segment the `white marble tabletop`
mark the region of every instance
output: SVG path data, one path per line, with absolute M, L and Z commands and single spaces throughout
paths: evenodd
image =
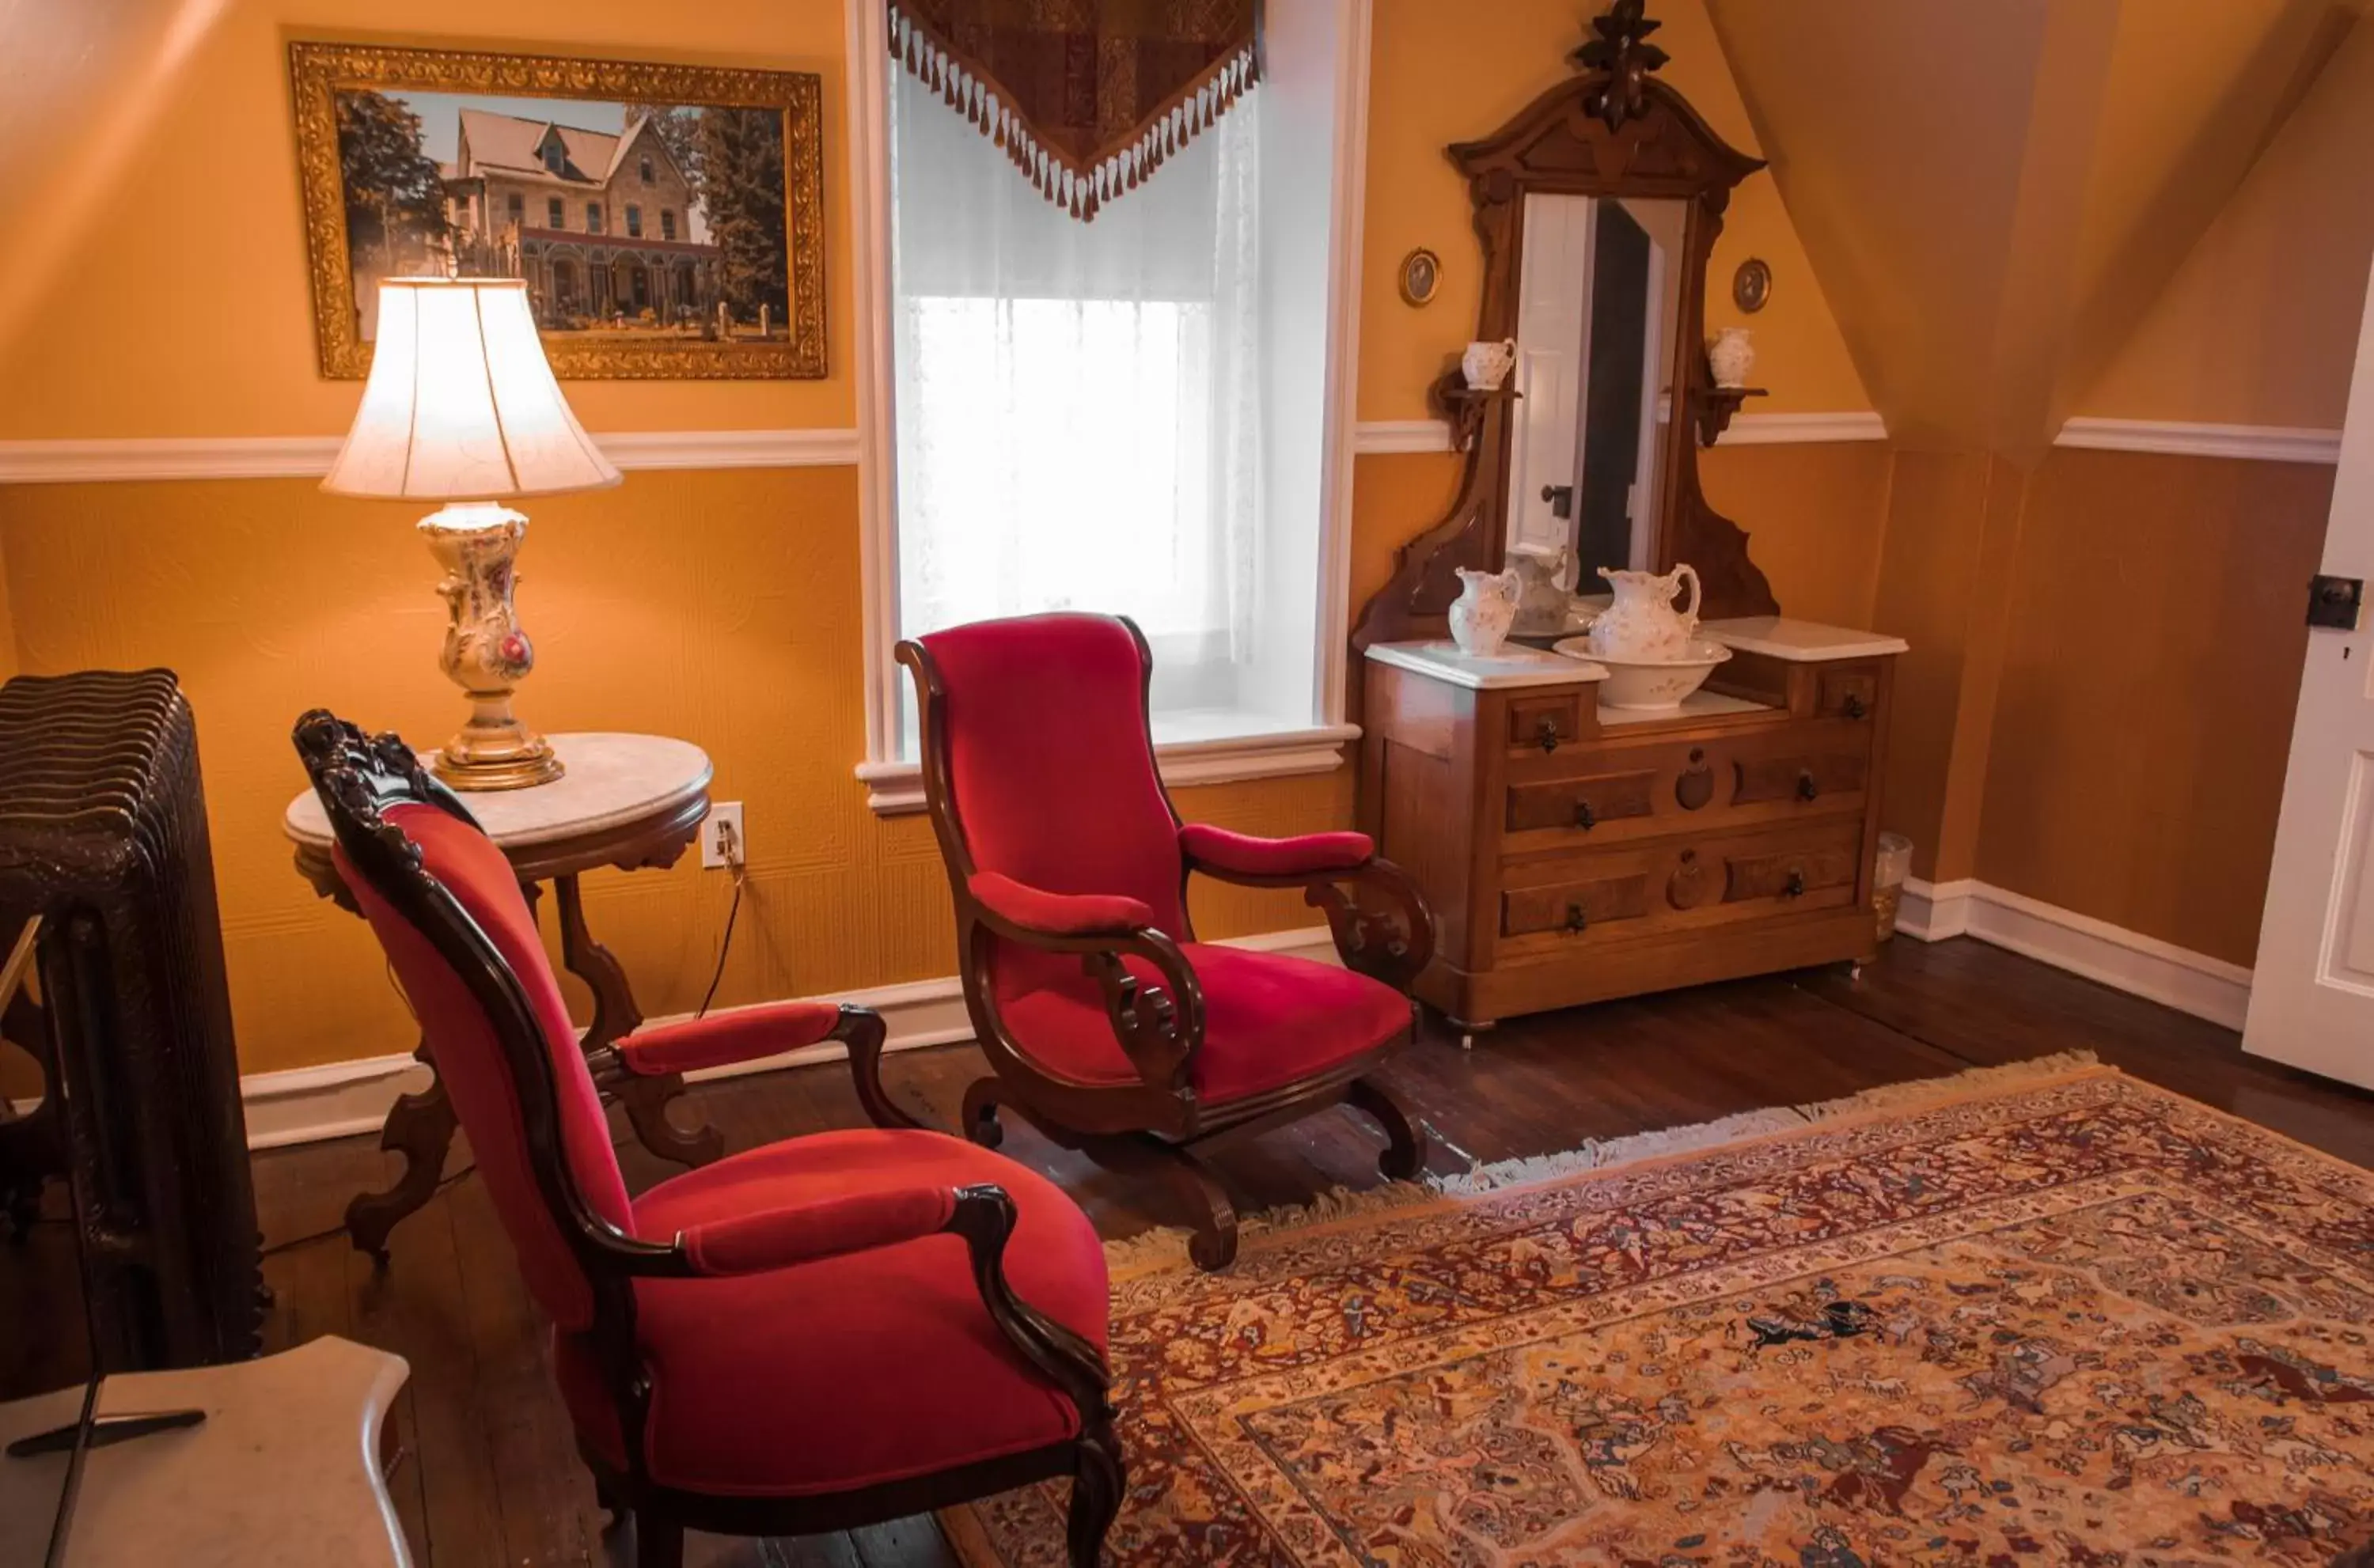
M 1701 621 L 1699 633 L 1733 649 L 1794 662 L 1818 662 L 1905 653 L 1910 646 L 1901 638 L 1880 633 L 1834 626 L 1777 615 L 1763 615 Z
M 1593 683 L 1606 679 L 1609 672 L 1602 665 L 1521 645 L 1508 644 L 1492 656 L 1479 657 L 1462 652 L 1452 641 L 1437 639 L 1372 643 L 1366 650 L 1367 659 L 1472 690 Z
M 101 1386 L 100 1414 L 197 1408 L 207 1414 L 198 1426 L 153 1433 L 89 1451 L 67 1539 L 66 1568 L 407 1568 L 410 1559 L 379 1469 L 379 1431 L 409 1372 L 402 1358 L 327 1336 L 284 1353 L 232 1365 L 109 1376 Z M 68 1458 L 62 1455 L 0 1459 L 0 1563 L 41 1563 Z M 0 1406 L 0 1444 L 70 1423 L 78 1416 L 84 1390 L 77 1387 Z
M 713 775 L 710 760 L 699 746 L 668 737 L 613 732 L 578 732 L 548 735 L 567 771 L 554 782 L 519 790 L 464 792 L 463 799 L 494 842 L 508 848 L 581 835 L 652 815 L 704 790 Z M 284 816 L 284 834 L 297 844 L 327 847 L 333 835 L 318 797 L 309 789 L 291 801 Z

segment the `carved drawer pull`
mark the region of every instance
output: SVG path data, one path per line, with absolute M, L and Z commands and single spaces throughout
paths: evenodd
M 1578 799 L 1575 811 L 1575 825 L 1587 832 L 1595 826 L 1597 819 L 1588 800 L 1584 799 Z
M 1840 703 L 1840 713 L 1849 720 L 1859 720 L 1864 717 L 1867 711 L 1866 706 L 1858 694 L 1849 693 Z
M 1587 910 L 1580 901 L 1567 903 L 1564 930 L 1570 934 L 1580 934 L 1586 930 L 1588 923 Z
M 1544 715 L 1536 723 L 1536 741 L 1544 754 L 1554 753 L 1562 739 L 1558 721 L 1555 715 Z
M 1693 748 L 1688 756 L 1689 766 L 1678 775 L 1675 787 L 1675 801 L 1685 811 L 1698 811 L 1710 803 L 1715 794 L 1712 770 L 1706 765 L 1703 748 Z
M 1799 774 L 1795 790 L 1798 800 L 1813 802 L 1819 795 L 1819 785 L 1814 775 L 1809 769 Z
M 1781 891 L 1781 897 L 1792 899 L 1802 896 L 1805 891 L 1805 881 L 1801 868 L 1791 868 Z

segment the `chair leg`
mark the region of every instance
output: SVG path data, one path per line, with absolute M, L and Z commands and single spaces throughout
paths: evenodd
M 1190 1205 L 1193 1235 L 1189 1249 L 1192 1260 L 1205 1272 L 1224 1270 L 1234 1261 L 1238 1245 L 1238 1219 L 1227 1192 L 1196 1157 L 1184 1148 L 1147 1134 L 1137 1134 L 1084 1141 L 1082 1147 L 1098 1163 L 1125 1176 L 1160 1178 Z
M 1347 1088 L 1346 1102 L 1376 1121 L 1388 1136 L 1389 1147 L 1379 1160 L 1380 1172 L 1391 1180 L 1411 1180 L 1423 1171 L 1428 1154 L 1427 1138 L 1393 1097 L 1369 1079 L 1355 1079 Z
M 1125 1491 L 1125 1475 L 1119 1445 L 1108 1413 L 1084 1422 L 1067 1523 L 1067 1556 L 1070 1568 L 1098 1568 L 1105 1539 L 1119 1511 Z
M 993 1075 L 976 1080 L 966 1091 L 962 1107 L 963 1135 L 982 1148 L 995 1149 L 1003 1143 L 1003 1130 L 997 1109 L 1000 1082 Z
M 682 1568 L 684 1558 L 684 1529 L 680 1523 L 655 1518 L 649 1509 L 638 1511 L 635 1523 L 637 1550 L 636 1568 Z

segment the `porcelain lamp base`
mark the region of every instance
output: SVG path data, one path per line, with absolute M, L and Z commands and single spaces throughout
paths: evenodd
M 419 521 L 419 530 L 445 573 L 437 589 L 450 608 L 440 667 L 471 699 L 472 715 L 433 760 L 434 772 L 456 790 L 488 791 L 527 788 L 558 779 L 565 769 L 547 741 L 522 722 L 511 710 L 512 693 L 534 667 L 534 649 L 515 612 L 516 556 L 527 529 L 525 515 L 493 503 L 452 503 Z

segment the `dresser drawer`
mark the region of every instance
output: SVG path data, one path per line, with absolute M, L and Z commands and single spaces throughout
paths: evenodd
M 1876 712 L 1883 667 L 1875 661 L 1820 666 L 1815 678 L 1816 711 L 1819 717 L 1842 719 L 1851 721 L 1869 721 Z
M 1853 901 L 1862 848 L 1862 825 L 1858 819 L 1830 818 L 1759 830 L 1709 835 L 1502 865 L 1499 931 L 1503 950 L 1521 952 L 1618 942 L 1624 938 L 1843 907 Z
M 1506 741 L 1512 750 L 1552 757 L 1565 748 L 1569 755 L 1582 731 L 1582 705 L 1587 699 L 1595 705 L 1595 685 L 1510 696 L 1507 703 Z
M 1507 766 L 1501 826 L 1505 849 L 1517 853 L 1613 844 L 1670 834 L 1774 825 L 1815 817 L 1860 814 L 1872 772 L 1872 725 L 1855 720 L 1780 722 L 1732 735 L 1686 741 L 1596 742 L 1547 754 L 1513 758 Z

